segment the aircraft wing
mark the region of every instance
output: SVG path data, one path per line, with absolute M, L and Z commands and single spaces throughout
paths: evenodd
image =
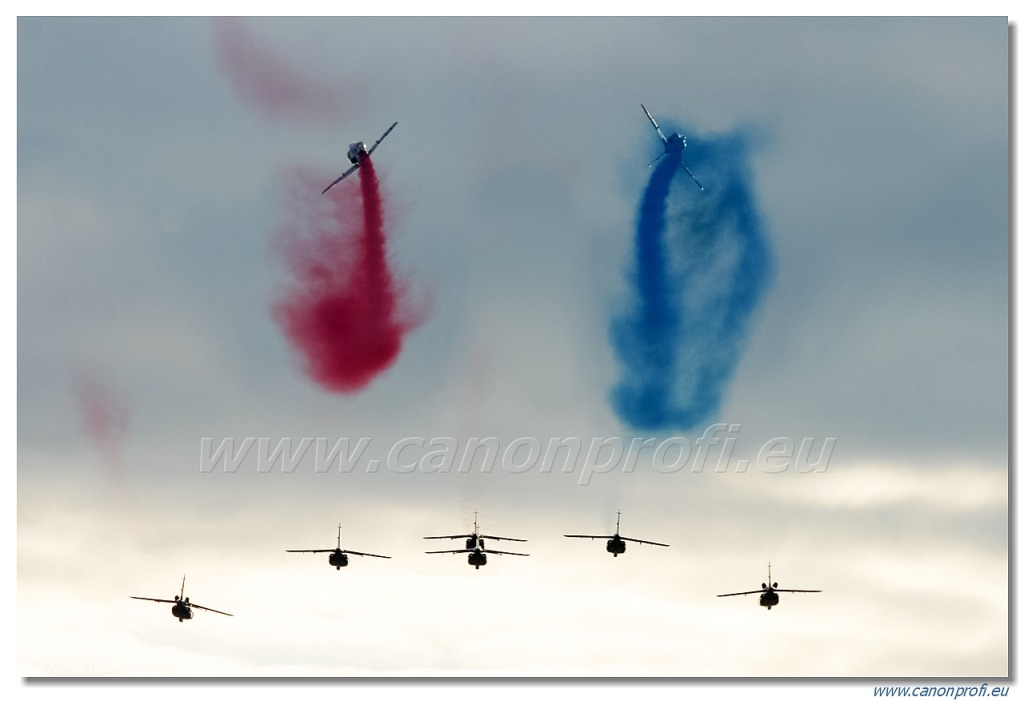
M 471 549 L 454 549 L 452 550 L 430 551 L 426 551 L 426 554 L 443 554 L 450 553 L 454 554 L 461 553 L 470 553 L 475 551 Z
M 491 535 L 487 535 L 481 534 L 479 537 L 483 539 L 499 540 L 519 542 L 527 542 L 526 539 L 522 539 L 496 536 Z M 493 552 L 492 550 L 488 552 Z
M 724 597 L 741 595 L 758 594 L 762 593 L 766 590 L 762 590 L 754 590 L 742 592 L 724 594 L 716 595 L 719 597 Z
M 301 553 L 315 553 L 332 552 L 335 550 L 332 548 L 330 549 L 314 549 L 292 550 L 286 550 L 286 552 Z
M 452 539 L 469 538 L 474 537 L 474 534 L 467 534 L 463 535 L 456 535 L 434 536 L 429 536 L 423 538 L 425 539 Z
M 661 543 L 632 538 L 620 536 L 621 540 L 645 544 L 648 544 L 665 547 L 669 547 L 669 545 Z
M 343 180 L 357 170 L 359 166 L 359 163 L 352 165 L 352 166 L 340 176 L 332 182 L 323 190 L 321 194 L 325 194 L 329 189 Z
M 773 591 L 779 592 L 802 593 L 819 593 L 823 590 L 814 590 L 792 589 L 776 589 Z
M 577 538 L 602 539 L 606 539 L 613 538 L 613 535 L 587 535 L 569 534 L 565 534 L 564 537 Z
M 510 555 L 525 556 L 529 556 L 529 554 L 510 552 L 497 550 L 485 549 L 483 552 L 487 554 Z
M 397 125 L 397 120 L 386 131 L 374 144 L 367 152 L 367 155 L 370 155 L 384 139 Z
M 641 103 L 641 106 L 646 115 L 654 127 L 660 139 L 666 144 L 668 140 L 653 117 L 647 109 Z
M 682 167 L 698 186 L 703 192 L 704 188 L 687 166 L 684 164 L 682 164 Z
M 233 616 L 233 614 L 228 613 L 210 608 L 206 607 L 196 604 L 188 604 L 193 608 L 195 608 L 224 615 L 229 616 Z
M 162 603 L 177 603 L 176 600 L 170 600 L 154 598 L 147 597 L 143 597 L 131 596 L 130 598 L 141 600 L 145 600 L 157 602 Z
M 385 556 L 348 550 L 344 550 L 341 552 L 354 555 L 376 557 L 378 558 L 391 559 L 390 556 Z

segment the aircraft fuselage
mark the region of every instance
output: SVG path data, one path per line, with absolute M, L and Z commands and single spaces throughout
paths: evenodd
M 473 550 L 468 556 L 468 563 L 477 569 L 487 564 L 487 558 L 485 553 L 478 548 Z
M 614 556 L 624 553 L 626 549 L 626 543 L 619 536 L 615 536 L 608 540 L 606 546 L 606 550 Z
M 329 555 L 329 564 L 339 569 L 348 565 L 349 561 L 346 553 L 343 552 L 339 549 L 337 549 Z
M 350 162 L 354 164 L 358 163 L 361 157 L 368 154 L 368 150 L 365 142 L 358 141 L 356 142 L 352 142 L 349 146 L 347 156 Z
M 190 620 L 194 617 L 194 613 L 186 601 L 179 600 L 174 603 L 171 613 L 174 617 L 178 618 L 179 622 L 188 619 Z
M 769 610 L 779 602 L 779 595 L 772 589 L 766 589 L 760 596 L 759 604 Z
M 677 133 L 673 133 L 667 137 L 665 144 L 665 150 L 667 154 L 680 153 L 686 148 L 687 144 L 685 136 Z

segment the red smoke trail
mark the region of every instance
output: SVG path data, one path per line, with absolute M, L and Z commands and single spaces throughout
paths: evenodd
M 84 432 L 94 443 L 107 461 L 115 471 L 119 469 L 121 442 L 128 430 L 128 413 L 121 396 L 113 387 L 91 374 L 75 373 L 72 379 L 74 392 Z
M 214 18 L 213 29 L 219 62 L 239 97 L 244 101 L 270 117 L 277 118 L 314 120 L 326 122 L 337 119 L 344 103 L 341 94 L 332 86 L 312 81 L 278 55 L 258 42 L 249 28 L 241 18 L 233 17 Z
M 290 341 L 305 355 L 305 372 L 327 391 L 352 392 L 362 389 L 378 374 L 392 365 L 400 350 L 404 333 L 417 324 L 413 320 L 400 318 L 399 301 L 394 279 L 388 266 L 383 211 L 378 181 L 370 157 L 363 157 L 358 171 L 362 207 L 352 187 L 336 186 L 325 196 L 316 195 L 323 183 L 304 181 L 295 210 L 299 218 L 285 234 L 286 253 L 295 281 L 285 298 L 275 306 L 274 317 Z M 320 198 L 321 204 L 310 199 Z

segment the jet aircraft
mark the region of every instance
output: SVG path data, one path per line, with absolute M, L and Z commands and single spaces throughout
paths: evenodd
M 664 152 L 651 162 L 648 166 L 649 167 L 666 155 L 673 154 L 681 154 L 687 148 L 687 141 L 685 136 L 678 133 L 674 133 L 667 138 L 649 111 L 641 104 L 643 110 L 655 129 L 663 144 Z M 680 165 L 703 192 L 704 188 L 687 166 L 680 161 Z
M 314 549 L 292 550 L 286 550 L 286 552 L 301 553 L 322 553 L 327 552 L 331 553 L 328 559 L 329 564 L 336 567 L 339 570 L 349 564 L 348 557 L 349 554 L 361 556 L 365 556 L 390 559 L 390 556 L 386 556 L 349 550 L 344 550 L 340 548 L 340 540 L 341 524 L 338 525 L 337 547 L 333 549 Z
M 485 550 L 485 539 L 521 542 L 526 542 L 525 539 L 502 537 L 480 534 L 477 515 L 474 511 L 474 529 L 472 534 L 467 534 L 423 537 L 426 539 L 453 539 L 466 538 L 465 548 L 439 551 L 427 551 L 427 554 L 460 553 L 468 553 L 468 564 L 478 569 L 487 564 L 487 554 L 527 556 L 528 554 L 489 549 Z
M 768 562 L 768 583 L 761 583 L 761 590 L 755 590 L 717 595 L 723 597 L 753 594 L 760 594 L 759 601 L 760 606 L 766 607 L 769 610 L 779 603 L 779 599 L 778 592 L 801 593 L 819 593 L 823 590 L 787 589 L 778 589 L 778 582 L 772 582 L 771 577 L 771 566 Z
M 369 149 L 363 141 L 352 142 L 349 146 L 347 156 L 349 160 L 353 165 L 324 189 L 321 194 L 325 194 L 330 188 L 337 184 L 356 171 L 362 163 L 363 158 L 368 157 L 392 130 L 397 126 L 397 121 L 391 125 L 379 139 Z
M 620 527 L 621 511 L 617 511 L 617 515 L 616 532 L 612 535 L 587 535 L 565 534 L 564 537 L 573 538 L 588 538 L 593 539 L 608 538 L 605 549 L 615 557 L 625 552 L 626 548 L 626 541 L 659 546 L 664 547 L 670 547 L 666 544 L 621 536 L 619 532 Z
M 175 595 L 172 600 L 145 597 L 131 596 L 130 598 L 157 602 L 162 603 L 169 603 L 173 604 L 171 611 L 172 615 L 182 622 L 187 619 L 191 620 L 194 616 L 193 609 L 199 609 L 229 616 L 234 616 L 232 614 L 206 607 L 190 602 L 189 598 L 184 596 L 184 590 L 185 576 L 183 576 L 181 591 L 180 595 Z

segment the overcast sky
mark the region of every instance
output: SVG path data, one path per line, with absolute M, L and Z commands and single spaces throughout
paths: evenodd
M 1006 19 L 223 19 L 23 18 L 18 21 L 18 673 L 22 675 L 226 676 L 1004 677 L 1008 672 L 1008 32 Z M 697 427 L 634 429 L 615 410 L 610 395 L 623 370 L 610 341 L 610 326 L 629 298 L 639 205 L 660 148 L 642 101 L 667 132 L 686 131 L 696 173 L 714 196 L 715 165 L 697 173 L 702 139 L 739 139 L 773 274 L 746 327 L 714 414 Z M 347 168 L 346 146 L 398 125 L 372 157 L 380 176 L 390 274 L 408 323 L 395 361 L 357 392 L 330 392 L 304 373 L 304 356 L 281 329 L 272 311 L 292 281 L 284 249 L 323 186 Z M 426 555 L 428 536 L 472 530 L 474 509 L 485 533 L 528 539 L 528 558 L 494 556 L 474 571 L 463 555 Z M 128 596 L 172 597 L 187 573 L 186 595 L 233 618 L 203 612 L 179 625 L 167 605 L 134 601 Z M 621 508 L 623 535 L 669 543 L 669 549 L 636 544 L 614 559 L 601 541 L 563 539 L 562 533 L 611 533 Z M 286 549 L 333 547 L 340 521 L 343 548 L 390 555 L 335 570 L 318 554 L 285 554 Z M 755 597 L 715 597 L 761 587 L 769 562 L 779 586 L 824 592 L 785 595 L 770 612 Z M 506 459 L 462 461 L 473 439 L 491 438 Z M 696 196 L 685 174 L 672 181 L 672 206 Z M 267 462 L 267 449 L 307 450 L 291 464 Z M 361 216 L 358 176 L 338 196 Z

